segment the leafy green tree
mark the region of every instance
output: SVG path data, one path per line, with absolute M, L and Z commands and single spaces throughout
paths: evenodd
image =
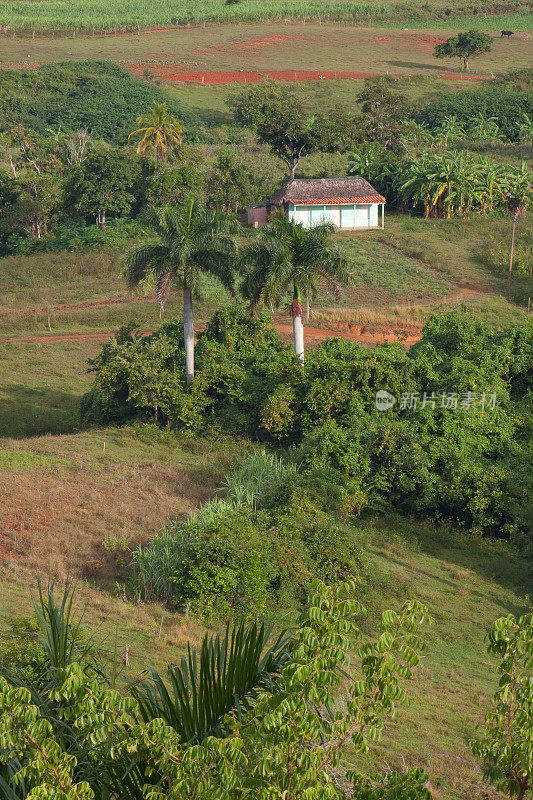
M 289 310 L 293 319 L 294 351 L 299 362 L 303 364 L 304 358 L 303 313 L 302 296 L 316 297 L 318 280 L 325 281 L 334 292 L 340 294 L 342 285 L 350 281 L 351 273 L 349 266 L 331 242 L 332 226 L 323 225 L 307 230 L 280 214 L 270 225 L 262 228 L 257 240 L 243 252 L 243 262 L 251 268 L 244 281 L 243 292 L 254 308 L 262 301 L 272 304 L 276 303 L 292 289 L 293 299 Z
M 236 263 L 237 249 L 234 235 L 237 231 L 237 223 L 223 214 L 206 209 L 198 200 L 189 199 L 185 205 L 175 209 L 166 208 L 160 212 L 152 211 L 147 214 L 147 222 L 153 233 L 151 238 L 135 246 L 124 257 L 124 267 L 130 286 L 134 287 L 146 280 L 152 279 L 156 281 L 158 300 L 162 311 L 171 286 L 176 283 L 183 291 L 183 325 L 185 345 L 186 377 L 188 385 L 194 377 L 194 340 L 193 297 L 198 291 L 198 281 L 200 273 L 209 273 L 217 278 L 233 293 L 233 271 Z
M 295 171 L 302 157 L 316 149 L 318 144 L 317 138 L 313 133 L 313 118 L 306 112 L 302 100 L 292 91 L 272 82 L 258 85 L 234 97 L 230 103 L 234 117 L 238 124 L 252 128 L 256 133 L 260 142 L 269 146 L 274 154 L 278 156 L 287 166 L 290 179 L 294 178 Z
M 464 70 L 469 70 L 469 62 L 471 58 L 491 51 L 492 47 L 492 36 L 481 31 L 470 30 L 468 31 L 459 33 L 456 37 L 451 37 L 444 42 L 436 45 L 434 52 L 435 58 L 460 58 Z
M 474 754 L 484 760 L 485 775 L 498 789 L 519 800 L 524 800 L 533 786 L 533 614 L 528 614 L 517 619 L 512 615 L 496 620 L 490 632 L 488 652 L 497 655 L 501 660 L 497 670 L 500 675 L 498 688 L 493 697 L 492 706 L 485 719 L 485 730 L 482 738 L 473 740 L 471 744 Z
M 141 166 L 138 158 L 133 154 L 116 149 L 96 148 L 89 152 L 83 163 L 73 166 L 67 171 L 64 183 L 64 206 L 75 210 L 82 215 L 95 217 L 97 226 L 105 232 L 106 214 L 111 213 L 119 215 L 128 213 L 136 200 L 135 190 L 141 176 Z
M 153 106 L 149 113 L 139 116 L 136 121 L 136 129 L 129 134 L 128 140 L 139 139 L 137 151 L 140 155 L 146 156 L 149 152 L 155 151 L 157 169 L 160 162 L 165 161 L 171 151 L 182 143 L 183 127 L 177 118 L 168 112 L 167 103 L 154 101 Z
M 361 105 L 362 116 L 358 119 L 358 123 L 362 140 L 366 142 L 376 142 L 382 145 L 387 149 L 399 146 L 404 128 L 405 120 L 409 114 L 409 108 L 406 97 L 403 93 L 392 89 L 389 82 L 383 78 L 365 80 L 365 87 L 356 99 Z
M 316 112 L 313 117 L 313 135 L 316 141 L 317 149 L 326 152 L 344 152 L 362 139 L 359 121 L 351 112 L 342 105 L 337 104 L 326 113 Z
M 161 208 L 170 205 L 178 205 L 183 203 L 190 197 L 203 198 L 205 187 L 205 174 L 192 164 L 183 164 L 176 167 L 168 167 L 155 173 L 151 180 L 147 193 L 147 200 L 150 205 Z
M 48 227 L 53 218 L 54 212 L 58 212 L 61 196 L 61 182 L 54 176 L 45 173 L 20 178 L 15 182 L 20 193 L 11 210 L 12 222 L 24 229 L 33 239 L 39 239 L 48 232 Z
M 242 162 L 237 154 L 232 151 L 222 151 L 218 155 L 207 181 L 207 190 L 210 202 L 219 207 L 225 208 L 228 213 L 233 209 L 236 213 L 240 207 L 244 207 L 254 199 L 254 192 L 255 184 L 254 177 Z

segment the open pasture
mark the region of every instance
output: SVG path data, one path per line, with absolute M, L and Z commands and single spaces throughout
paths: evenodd
M 292 22 L 235 26 L 225 25 L 101 37 L 66 37 L 24 39 L 17 37 L 0 39 L 0 67 L 34 68 L 52 62 L 73 60 L 100 59 L 116 62 L 140 72 L 146 69 L 163 70 L 173 73 L 186 72 L 251 70 L 264 73 L 275 70 L 299 70 L 437 76 L 445 74 L 460 77 L 459 62 L 434 59 L 433 52 L 436 44 L 451 35 L 452 31 L 436 28 L 428 30 L 401 30 L 386 28 L 367 29 L 336 24 L 325 25 Z M 471 74 L 489 76 L 531 66 L 533 58 L 533 38 L 524 33 L 518 33 L 510 40 L 501 38 L 494 19 L 492 52 L 473 60 Z

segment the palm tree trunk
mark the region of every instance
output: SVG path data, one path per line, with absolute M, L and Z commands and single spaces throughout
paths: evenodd
M 508 273 L 507 286 L 507 294 L 510 295 L 511 289 L 511 278 L 513 261 L 514 251 L 515 233 L 518 216 L 515 214 L 513 218 L 512 235 L 510 254 L 509 269 Z
M 309 325 L 310 315 L 310 304 L 309 293 L 307 293 L 306 296 L 306 305 L 305 310 L 304 323 L 305 325 Z
M 293 319 L 294 351 L 297 359 L 302 366 L 304 362 L 304 336 L 302 318 L 302 314 L 303 310 L 299 292 L 297 285 L 295 283 L 294 288 L 293 301 L 291 305 L 291 315 Z
M 187 386 L 191 383 L 194 377 L 194 329 L 193 312 L 192 293 L 190 289 L 183 289 L 183 322 L 185 350 L 186 378 Z

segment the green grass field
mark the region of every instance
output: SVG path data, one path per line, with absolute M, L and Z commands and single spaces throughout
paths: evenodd
M 531 26 L 526 1 L 517 0 L 505 9 L 508 13 L 502 15 L 502 6 L 495 0 L 488 0 L 483 5 L 482 13 L 472 16 L 472 5 L 462 0 L 451 10 L 445 0 L 431 0 L 420 7 L 407 4 L 399 0 L 372 0 L 364 2 L 353 2 L 349 0 L 339 3 L 322 0 L 312 3 L 301 0 L 248 0 L 227 6 L 222 0 L 198 0 L 186 4 L 181 0 L 162 0 L 156 5 L 148 4 L 143 0 L 117 0 L 111 5 L 101 0 L 86 2 L 79 0 L 40 0 L 38 5 L 29 6 L 20 0 L 3 0 L 0 11 L 0 24 L 10 29 L 28 33 L 36 32 L 82 31 L 96 33 L 107 31 L 137 31 L 143 28 L 181 25 L 206 22 L 248 22 L 262 20 L 284 20 L 288 18 L 344 21 L 368 25 L 386 22 L 404 25 L 407 20 L 428 25 L 438 18 L 444 28 L 454 28 L 462 18 L 469 27 L 492 29 L 493 16 L 498 14 L 502 24 L 521 30 Z
M 451 33 L 439 23 L 418 31 L 418 23 L 406 32 L 388 27 L 365 28 L 335 24 L 299 23 L 295 22 L 208 26 L 197 28 L 156 31 L 134 35 L 101 37 L 63 36 L 29 39 L 2 38 L 0 65 L 32 66 L 71 59 L 104 59 L 127 65 L 171 65 L 189 70 L 267 69 L 322 69 L 379 73 L 428 75 L 459 74 L 459 62 L 434 59 L 433 54 L 436 40 L 441 40 Z M 490 18 L 495 38 L 492 51 L 472 61 L 472 73 L 490 75 L 530 66 L 533 54 L 533 40 L 518 32 L 513 40 L 500 39 L 499 29 L 512 23 Z M 30 7 L 41 8 L 45 1 Z M 533 28 L 533 16 L 527 27 Z

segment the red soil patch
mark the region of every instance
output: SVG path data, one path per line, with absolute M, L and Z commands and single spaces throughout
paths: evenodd
M 318 70 L 272 70 L 266 71 L 244 70 L 222 71 L 206 71 L 186 72 L 177 66 L 152 66 L 148 68 L 156 75 L 162 79 L 177 82 L 195 82 L 207 84 L 244 83 L 254 83 L 269 79 L 284 81 L 312 81 L 324 79 L 329 80 L 345 78 L 361 78 L 376 77 L 380 73 L 371 73 Z M 127 67 L 137 75 L 147 69 L 146 65 L 132 65 Z
M 140 74 L 148 68 L 154 74 L 166 81 L 179 82 L 190 82 L 206 84 L 255 83 L 270 79 L 282 81 L 296 81 L 300 82 L 322 80 L 349 79 L 362 79 L 379 76 L 385 73 L 373 73 L 321 70 L 272 70 L 266 71 L 244 70 L 222 71 L 202 71 L 188 72 L 178 66 L 164 66 L 128 65 L 128 69 L 136 74 Z M 488 79 L 493 76 L 479 75 L 439 75 L 438 78 L 459 79 Z M 388 73 L 394 75 L 397 73 Z
M 310 338 L 323 340 L 334 337 L 339 337 L 370 344 L 376 344 L 399 339 L 407 345 L 411 345 L 420 339 L 422 329 L 417 327 L 392 327 L 384 325 L 375 325 L 369 326 L 346 323 L 334 330 L 305 327 L 305 335 Z M 19 343 L 52 343 L 84 341 L 107 341 L 115 335 L 115 331 L 103 331 L 99 332 L 44 334 L 37 334 L 0 338 L 0 344 Z M 277 321 L 273 323 L 277 331 L 284 336 L 292 337 L 292 325 Z M 200 325 L 197 329 L 199 333 L 204 327 Z M 143 335 L 149 335 L 152 331 L 145 331 Z

